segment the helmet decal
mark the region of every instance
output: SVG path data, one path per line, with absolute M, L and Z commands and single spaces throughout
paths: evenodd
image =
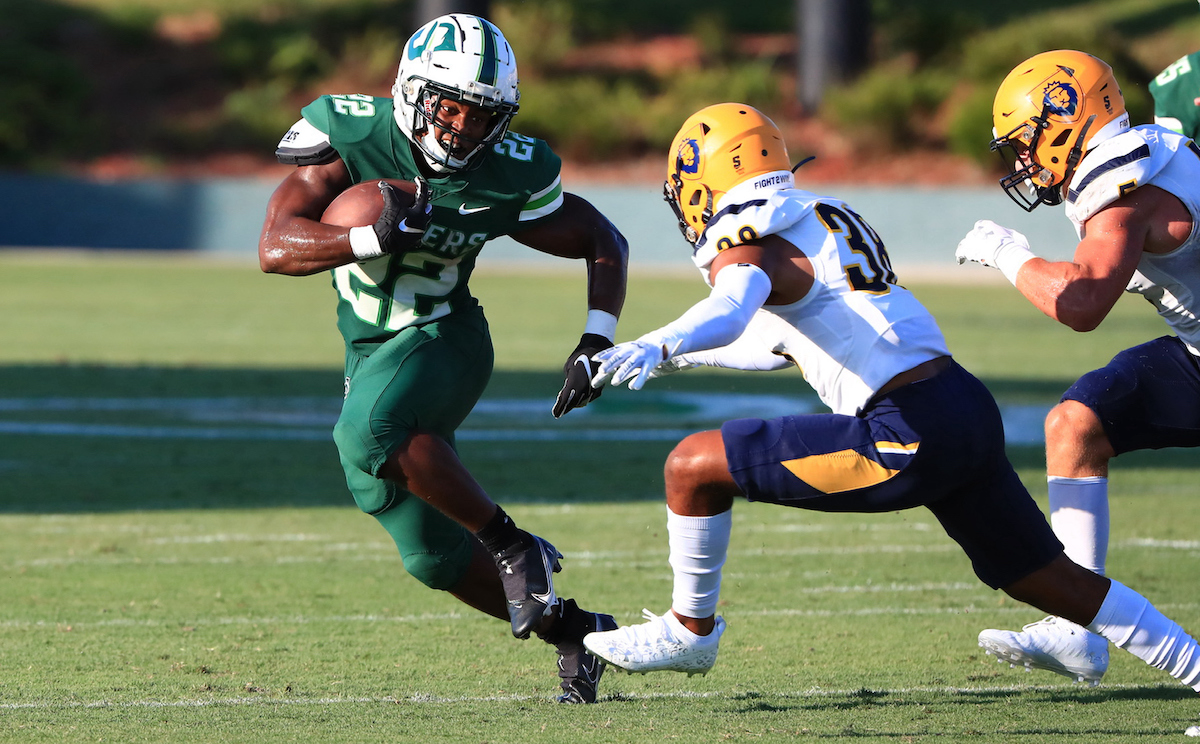
M 677 154 L 677 166 L 679 172 L 691 175 L 696 175 L 700 169 L 700 143 L 694 138 L 689 138 L 681 142 Z
M 476 79 L 486 85 L 494 86 L 497 81 L 499 62 L 498 58 L 496 36 L 498 32 L 495 26 L 486 21 L 481 19 L 480 29 L 482 33 L 482 48 L 480 54 L 480 68 Z
M 1055 81 L 1047 85 L 1043 92 L 1043 103 L 1047 114 L 1068 118 L 1074 116 L 1079 107 L 1080 95 L 1075 86 L 1068 82 L 1062 81 Z
M 427 49 L 433 37 L 440 29 L 443 33 L 441 42 L 430 51 L 457 51 L 455 39 L 455 28 L 453 24 L 442 22 L 440 23 L 433 23 L 428 26 L 428 33 L 421 39 L 419 32 L 411 38 L 407 46 L 407 58 L 413 60 L 419 58 Z

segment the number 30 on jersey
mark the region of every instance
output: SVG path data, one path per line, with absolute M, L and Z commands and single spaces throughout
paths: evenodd
M 851 251 L 863 258 L 862 262 L 849 263 L 843 266 L 848 283 L 854 290 L 880 294 L 890 291 L 889 285 L 897 284 L 897 278 L 891 266 L 890 259 L 880 237 L 859 215 L 847 208 L 841 208 L 825 203 L 817 203 L 815 210 L 824 227 L 831 233 L 842 237 Z

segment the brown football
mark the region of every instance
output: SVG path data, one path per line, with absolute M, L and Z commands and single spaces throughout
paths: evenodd
M 378 188 L 378 179 L 371 179 L 351 186 L 336 197 L 323 213 L 321 221 L 326 224 L 347 227 L 371 225 L 375 223 L 383 207 L 383 200 Z M 416 186 L 413 182 L 395 179 L 385 179 L 399 191 L 401 207 L 405 208 L 411 205 Z

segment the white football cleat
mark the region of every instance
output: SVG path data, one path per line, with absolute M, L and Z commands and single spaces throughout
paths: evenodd
M 1109 659 L 1107 639 L 1063 618 L 1049 616 L 1040 621 L 1026 625 L 1021 632 L 990 629 L 982 631 L 978 636 L 979 645 L 1000 662 L 1008 662 L 1012 666 L 1023 665 L 1027 671 L 1042 669 L 1063 675 L 1081 683 L 1086 682 L 1093 686 L 1097 685 L 1107 670 Z
M 647 610 L 642 611 L 648 622 L 638 625 L 626 626 L 610 631 L 590 633 L 584 637 L 584 645 L 588 651 L 611 665 L 631 673 L 645 673 L 653 671 L 676 671 L 704 675 L 714 666 L 717 657 L 719 640 L 726 626 L 724 619 L 717 616 L 714 631 L 706 636 L 699 636 L 686 628 L 670 610 L 660 617 Z

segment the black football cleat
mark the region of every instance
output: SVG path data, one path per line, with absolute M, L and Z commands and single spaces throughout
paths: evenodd
M 560 642 L 556 645 L 560 682 L 563 693 L 556 698 L 557 702 L 567 704 L 585 704 L 596 703 L 598 684 L 605 668 L 604 661 L 587 652 L 582 642 L 582 635 L 592 632 L 615 630 L 618 626 L 613 617 L 606 614 L 594 613 L 578 610 L 578 617 L 585 631 L 577 638 Z
M 552 613 L 557 601 L 553 585 L 552 574 L 561 570 L 559 560 L 563 556 L 551 544 L 541 538 L 522 531 L 522 541 L 508 550 L 494 555 L 505 592 L 513 636 L 525 640 L 542 622 L 544 617 Z

